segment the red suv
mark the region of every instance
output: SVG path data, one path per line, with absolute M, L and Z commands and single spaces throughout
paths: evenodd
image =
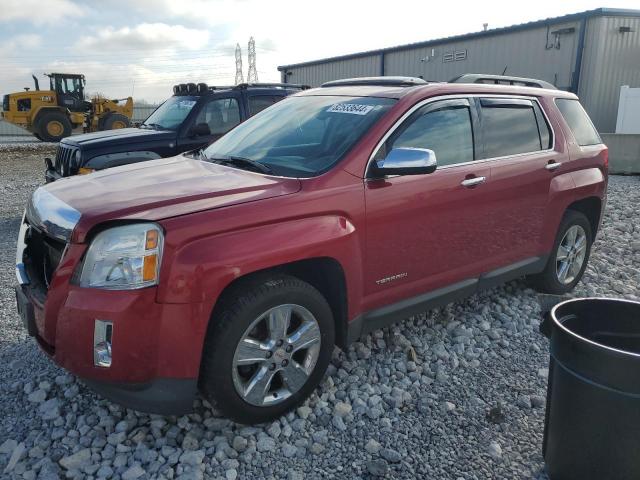
M 67 179 L 37 189 L 30 200 L 21 227 L 17 254 L 18 308 L 29 331 L 52 359 L 108 398 L 134 409 L 167 414 L 189 411 L 198 389 L 226 415 L 245 424 L 275 418 L 303 401 L 322 379 L 335 344 L 343 347 L 374 329 L 523 275 L 541 290 L 558 294 L 572 290 L 584 272 L 605 203 L 608 152 L 575 95 L 550 88 L 459 83 L 427 83 L 419 79 L 383 77 L 337 81 L 296 94 L 256 115 L 204 150 Z

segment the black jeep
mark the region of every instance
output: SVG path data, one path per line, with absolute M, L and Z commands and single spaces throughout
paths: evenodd
M 58 145 L 55 160 L 45 159 L 46 168 L 45 177 L 47 183 L 65 177 L 132 163 L 173 156 L 183 152 L 201 148 L 211 143 L 248 118 L 289 95 L 308 87 L 299 85 L 272 83 L 246 84 L 224 87 L 209 86 L 203 83 L 190 83 L 173 86 L 174 95 L 159 106 L 143 123 L 136 127 L 90 133 L 64 138 Z

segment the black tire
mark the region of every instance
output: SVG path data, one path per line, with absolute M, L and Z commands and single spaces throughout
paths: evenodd
M 241 281 L 222 298 L 212 317 L 206 338 L 201 367 L 200 388 L 205 397 L 226 416 L 237 422 L 247 424 L 263 423 L 277 418 L 298 405 L 315 389 L 321 380 L 330 361 L 335 341 L 334 321 L 331 310 L 326 300 L 318 290 L 297 278 L 281 274 L 265 275 L 246 281 Z M 320 330 L 320 346 L 317 360 L 303 387 L 284 400 L 270 406 L 256 406 L 246 401 L 237 391 L 233 379 L 234 366 L 233 361 L 237 346 L 253 321 L 271 308 L 286 304 L 295 304 L 306 308 L 315 318 Z
M 117 113 L 110 113 L 105 117 L 99 121 L 99 130 L 108 130 L 122 128 L 126 128 L 130 127 L 130 122 L 129 118 L 124 115 Z
M 526 280 L 528 284 L 540 292 L 557 295 L 562 295 L 570 292 L 581 279 L 587 266 L 593 241 L 593 234 L 591 225 L 588 219 L 583 213 L 573 210 L 567 210 L 560 224 L 553 248 L 544 271 L 539 274 L 527 276 Z M 586 250 L 583 263 L 579 271 L 571 282 L 567 283 L 563 283 L 559 280 L 557 272 L 558 256 L 560 244 L 568 230 L 576 225 L 581 227 L 586 235 Z
M 33 132 L 34 137 L 39 140 L 41 141 L 43 140 L 41 136 L 37 132 Z
M 72 131 L 72 126 L 68 117 L 64 114 L 58 111 L 52 111 L 50 112 L 46 112 L 40 115 L 36 124 L 35 133 L 37 137 L 46 142 L 58 142 L 63 138 L 70 136 Z

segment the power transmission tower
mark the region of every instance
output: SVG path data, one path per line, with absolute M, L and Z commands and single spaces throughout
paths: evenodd
M 236 69 L 235 80 L 236 85 L 244 83 L 243 71 L 242 66 L 242 59 L 241 48 L 239 44 L 237 44 L 235 52 Z
M 258 77 L 256 65 L 256 59 L 255 42 L 253 37 L 251 37 L 248 44 L 248 61 L 249 65 L 248 68 L 247 83 L 258 83 Z

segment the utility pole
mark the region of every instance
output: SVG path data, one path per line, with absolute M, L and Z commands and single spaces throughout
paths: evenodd
M 251 37 L 248 44 L 248 61 L 249 65 L 248 68 L 247 83 L 258 83 L 258 77 L 256 65 L 256 59 L 255 42 L 253 37 Z
M 244 83 L 243 71 L 242 66 L 242 59 L 241 48 L 239 44 L 237 44 L 235 52 L 236 67 L 235 82 L 236 85 Z

